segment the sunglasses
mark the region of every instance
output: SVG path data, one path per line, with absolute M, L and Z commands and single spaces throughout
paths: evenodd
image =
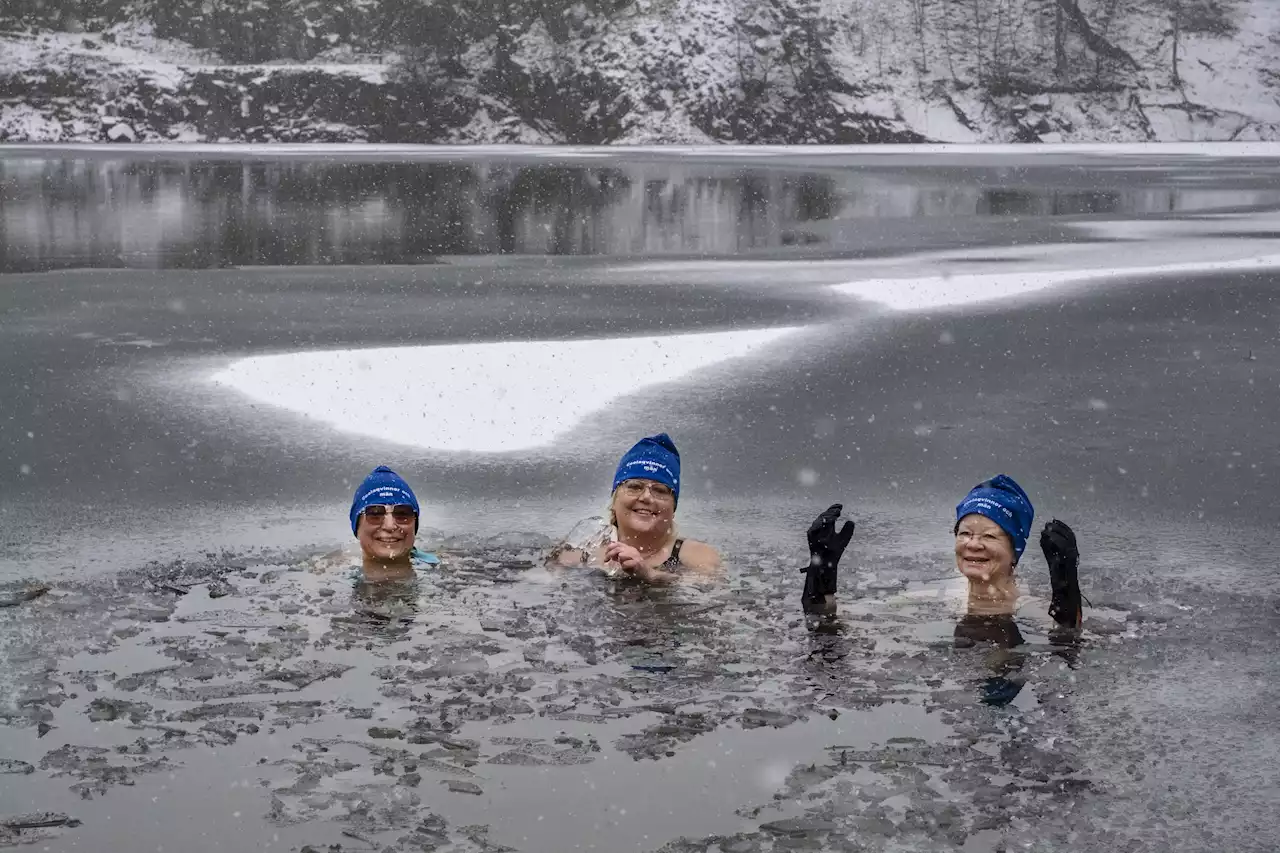
M 395 523 L 399 525 L 406 525 L 412 522 L 418 517 L 411 505 L 402 504 L 389 507 L 384 505 L 372 505 L 365 508 L 361 514 L 364 518 L 376 524 L 381 524 L 389 512 Z

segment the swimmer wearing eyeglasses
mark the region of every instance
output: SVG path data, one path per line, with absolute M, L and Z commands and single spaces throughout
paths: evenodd
M 967 581 L 966 619 L 957 629 L 957 639 L 991 621 L 1010 617 L 1018 610 L 1019 590 L 1015 572 L 1031 534 L 1034 510 L 1026 492 L 1009 476 L 1000 474 L 975 486 L 956 507 L 954 528 L 956 568 Z M 1082 595 L 1078 580 L 1079 553 L 1074 533 L 1067 524 L 1055 519 L 1045 525 L 1040 537 L 1040 547 L 1048 564 L 1052 593 L 1047 612 L 1056 624 L 1059 638 L 1080 630 L 1083 620 Z M 811 555 L 801 607 L 808 616 L 834 616 L 837 566 L 854 530 L 854 522 L 846 522 L 837 533 L 836 526 L 842 507 L 837 503 L 818 516 L 807 532 Z
M 562 546 L 553 550 L 548 562 L 563 566 L 599 566 L 615 568 L 620 573 L 654 585 L 672 584 L 683 578 L 714 573 L 720 568 L 720 556 L 716 549 L 706 543 L 680 537 L 676 529 L 675 516 L 680 487 L 680 456 L 672 439 L 664 433 L 641 439 L 621 459 L 615 473 L 609 508 L 610 540 L 586 549 Z

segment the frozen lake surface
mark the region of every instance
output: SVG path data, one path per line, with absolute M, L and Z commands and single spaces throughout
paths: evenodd
M 48 592 L 0 611 L 0 825 L 25 812 L 65 813 L 80 824 L 0 829 L 0 844 L 36 842 L 45 850 L 795 850 L 1272 850 L 1280 843 L 1275 649 L 1280 618 L 1275 517 L 1280 369 L 1274 266 L 1280 254 L 1280 151 L 1249 148 L 943 151 L 484 152 L 324 152 L 324 159 L 150 149 L 0 150 L 0 522 L 0 577 L 6 597 L 38 580 Z M 951 576 L 950 512 L 968 486 L 1001 470 L 1028 486 L 1041 522 L 1059 516 L 1078 530 L 1094 619 L 1080 649 L 1053 647 L 1030 614 L 1016 651 L 954 648 L 955 602 L 944 595 L 901 595 Z M 638 434 L 672 433 L 685 459 L 681 527 L 727 552 L 728 584 L 657 593 L 539 568 L 540 550 L 603 504 L 616 457 Z M 351 585 L 348 573 L 346 507 L 355 483 L 376 463 L 390 463 L 415 485 L 444 568 L 392 596 Z M 804 526 L 836 499 L 859 524 L 842 572 L 843 632 L 811 635 L 798 620 Z M 1023 685 L 1004 708 L 978 701 L 992 677 Z M 1048 587 L 1035 553 L 1021 572 L 1031 593 Z

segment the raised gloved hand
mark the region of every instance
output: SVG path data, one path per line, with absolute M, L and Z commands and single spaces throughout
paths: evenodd
M 1049 568 L 1052 592 L 1049 614 L 1060 626 L 1078 628 L 1082 625 L 1082 596 L 1078 581 L 1079 553 L 1074 533 L 1066 523 L 1055 519 L 1045 524 L 1040 537 L 1040 546 Z
M 827 615 L 834 613 L 838 563 L 854 533 L 855 523 L 847 520 L 837 532 L 836 523 L 843 509 L 842 504 L 834 504 L 819 515 L 806 532 L 810 551 L 810 563 L 804 570 L 807 574 L 801 603 L 805 613 Z

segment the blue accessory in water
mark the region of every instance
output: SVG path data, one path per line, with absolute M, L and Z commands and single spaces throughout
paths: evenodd
M 987 517 L 998 525 L 1010 536 L 1015 552 L 1014 563 L 1018 562 L 1024 552 L 1034 517 L 1034 509 L 1026 492 L 1009 476 L 1000 474 L 974 487 L 956 507 L 956 525 L 964 517 L 971 514 L 977 514 Z
M 412 506 L 415 515 L 419 515 L 419 503 L 408 483 L 387 466 L 378 466 L 365 479 L 356 490 L 350 510 L 350 519 L 353 535 L 357 533 L 359 516 L 369 505 L 393 505 L 406 504 Z M 415 521 L 415 532 L 418 527 Z
M 612 489 L 616 490 L 622 482 L 632 479 L 642 479 L 662 483 L 671 488 L 677 500 L 679 496 L 680 458 L 677 448 L 667 433 L 660 434 L 640 439 L 622 458 L 615 472 Z

